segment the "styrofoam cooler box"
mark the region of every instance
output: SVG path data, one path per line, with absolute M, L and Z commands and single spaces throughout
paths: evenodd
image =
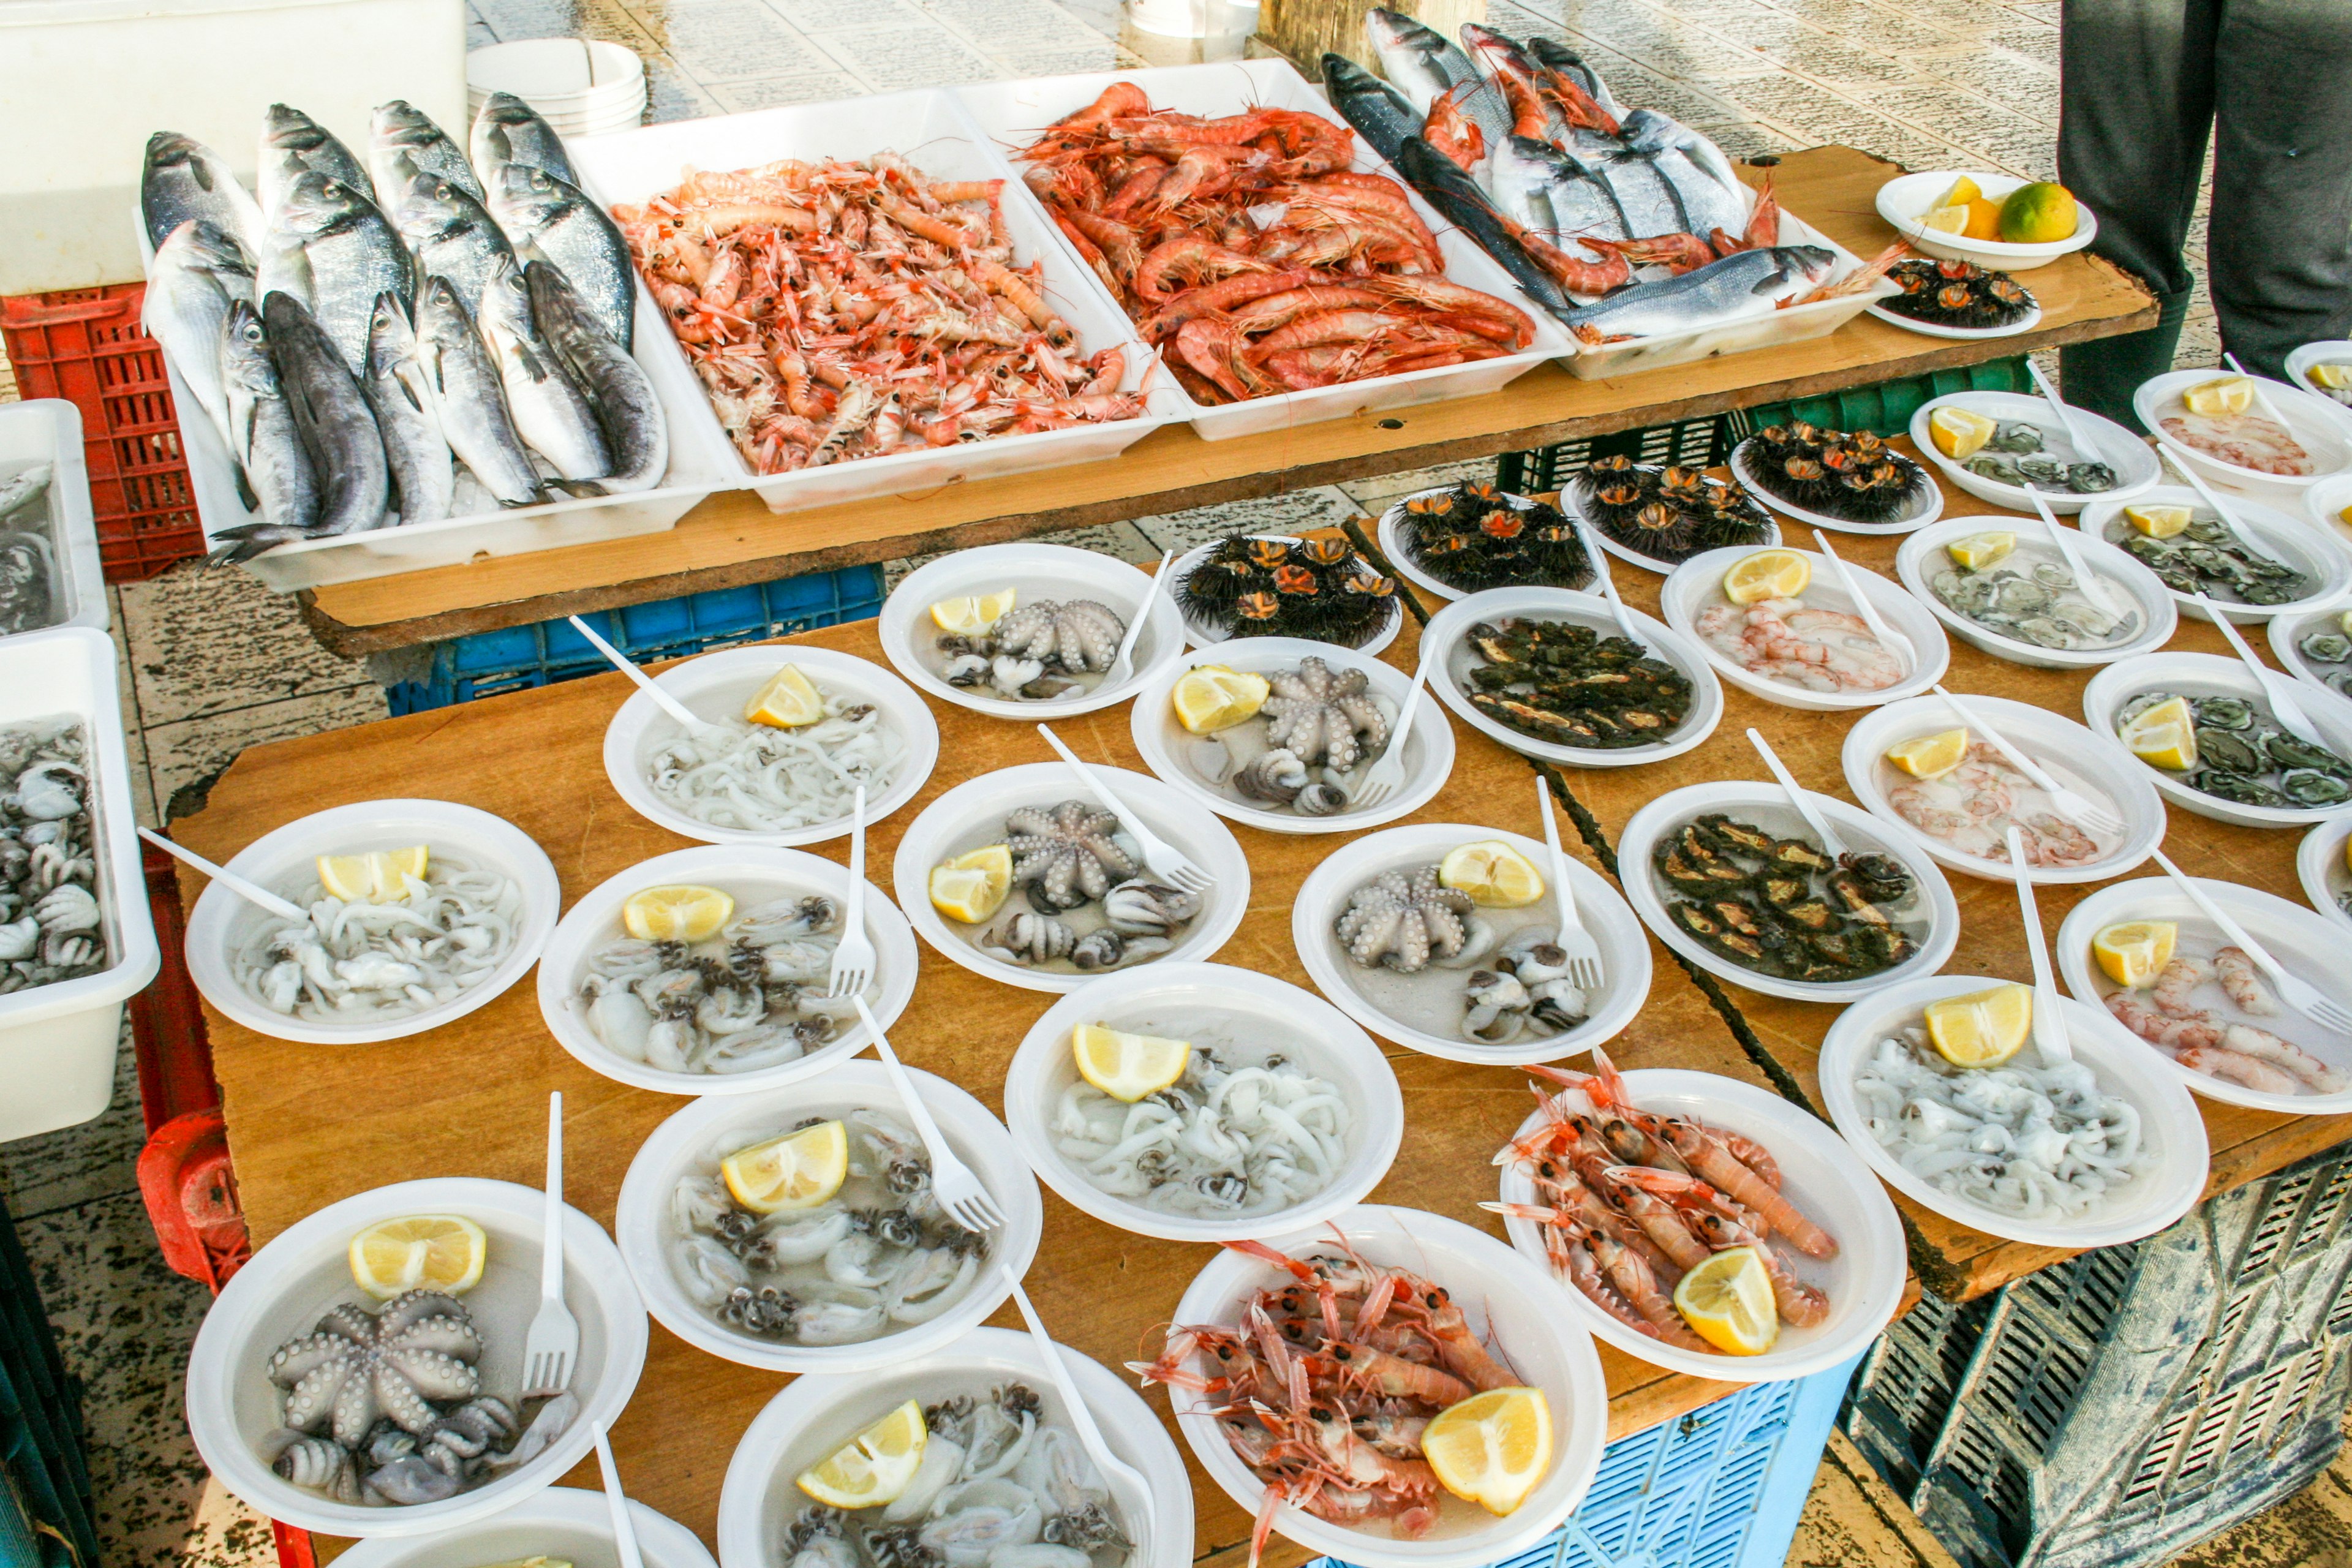
M 153 981 L 161 965 L 141 862 L 117 682 L 117 653 L 110 637 L 82 626 L 0 640 L 0 730 L 34 721 L 70 719 L 84 726 L 90 781 L 97 887 L 112 965 L 98 973 L 0 996 L 0 1142 L 88 1121 L 104 1110 L 110 1098 L 124 1002 Z
M 1508 356 L 1207 407 L 1178 391 L 1193 428 L 1204 439 L 1216 440 L 1432 401 L 1492 393 L 1547 360 L 1570 358 L 1578 353 L 1573 340 L 1523 294 L 1501 266 L 1449 224 L 1399 179 L 1423 221 L 1436 237 L 1448 280 L 1494 295 L 1524 310 L 1535 321 L 1536 335 L 1528 349 Z M 1153 107 L 1214 118 L 1266 107 L 1306 111 L 1346 126 L 1329 104 L 1286 59 L 1267 58 L 964 86 L 947 89 L 958 97 L 995 145 L 1014 153 L 1037 140 L 1045 127 L 1095 100 L 1114 81 L 1131 81 L 1146 90 Z M 1356 171 L 1396 177 L 1393 171 L 1352 129 Z M 1056 227 L 1052 239 L 1076 265 L 1085 265 Z M 1029 205 L 1036 202 L 1024 185 L 1018 194 Z
M 570 151 L 584 188 L 603 205 L 637 204 L 677 184 L 688 168 L 726 172 L 781 160 L 860 160 L 894 150 L 933 178 L 961 181 L 1003 180 L 1002 207 L 1018 266 L 1044 258 L 1046 300 L 1080 334 L 1073 358 L 1088 357 L 1107 347 L 1125 346 L 1128 363 L 1123 389 L 1135 390 L 1153 367 L 1127 320 L 1078 258 L 1069 251 L 1010 167 L 948 92 L 924 89 L 671 123 L 574 142 Z M 1145 417 L 974 441 L 930 451 L 894 453 L 771 476 L 756 476 L 730 444 L 727 449 L 740 485 L 753 489 L 773 511 L 782 512 L 1115 457 L 1160 425 L 1185 416 L 1191 402 L 1162 374 L 1152 377 Z M 667 353 L 691 380 L 683 352 L 666 330 L 640 335 L 641 354 Z M 717 416 L 698 392 L 698 421 L 724 440 Z
M 104 632 L 110 621 L 83 445 L 83 430 L 79 409 L 68 400 L 46 398 L 0 405 L 0 488 L 26 464 L 49 463 L 54 468 L 46 500 L 47 527 L 37 530 L 26 527 L 26 519 L 42 515 L 41 503 L 0 521 L 0 534 L 32 532 L 46 545 L 52 595 L 52 618 L 31 632 L 59 626 L 83 626 Z

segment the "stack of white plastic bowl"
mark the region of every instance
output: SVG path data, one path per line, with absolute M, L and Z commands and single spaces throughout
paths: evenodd
M 642 121 L 647 93 L 643 62 L 634 50 L 617 43 L 569 37 L 514 41 L 471 50 L 467 57 L 468 115 L 478 115 L 491 93 L 507 92 L 524 100 L 563 138 L 603 134 L 636 128 Z

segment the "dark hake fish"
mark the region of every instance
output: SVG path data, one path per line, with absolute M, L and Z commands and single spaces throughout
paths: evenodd
M 373 187 L 363 165 L 341 141 L 304 113 L 281 103 L 272 105 L 267 113 L 259 151 L 257 186 L 261 211 L 273 223 L 277 220 L 279 205 L 299 177 L 306 172 L 319 172 L 362 194 L 372 194 Z
M 373 312 L 368 359 L 361 384 L 383 440 L 394 490 L 395 510 L 403 525 L 439 521 L 452 515 L 455 499 L 454 458 L 443 433 L 406 309 L 396 296 L 387 290 L 377 298 Z
M 284 394 L 262 319 L 249 301 L 233 301 L 223 321 L 217 352 L 229 422 L 229 446 L 260 515 L 260 521 L 223 530 L 210 559 L 216 565 L 244 561 L 284 542 L 310 537 L 320 517 L 320 489 Z
M 1562 316 L 1560 321 L 1587 343 L 1620 337 L 1651 337 L 1694 331 L 1756 312 L 1758 304 L 1774 305 L 1799 298 L 1827 281 L 1836 261 L 1834 253 L 1821 247 L 1797 246 L 1746 250 L 1675 278 L 1637 284 Z
M 499 166 L 511 163 L 541 169 L 576 186 L 579 183 L 560 136 L 526 101 L 508 92 L 495 92 L 488 98 L 470 128 L 469 145 L 476 172 L 487 183 L 494 178 Z
M 1431 203 L 1444 217 L 1469 234 L 1498 264 L 1502 265 L 1528 297 L 1556 315 L 1575 308 L 1556 279 L 1538 264 L 1506 225 L 1506 221 L 1466 173 L 1418 135 L 1406 139 L 1395 162 L 1399 174 Z
M 543 499 L 541 482 L 507 408 L 498 368 L 457 290 L 446 278 L 428 276 L 418 296 L 415 325 L 419 352 L 445 439 L 481 485 L 504 506 L 529 505 Z
M 1395 89 L 1343 56 L 1328 52 L 1321 57 L 1322 83 L 1339 112 L 1382 158 L 1392 163 L 1406 138 L 1419 133 L 1425 118 Z
M 512 246 L 486 208 L 462 187 L 434 174 L 419 173 L 402 192 L 392 216 L 400 236 L 414 253 L 419 276 L 446 278 L 472 318 L 479 315 L 483 291 L 499 263 L 516 264 Z
M 654 488 L 666 474 L 668 461 L 667 418 L 648 376 L 629 353 L 609 339 L 560 268 L 544 260 L 532 260 L 524 271 L 534 316 L 545 337 L 587 395 L 612 456 L 612 469 L 601 481 L 607 491 L 619 492 Z
M 241 244 L 207 220 L 189 219 L 172 231 L 151 261 L 141 319 L 142 328 L 163 346 L 188 388 L 226 443 L 230 435 L 220 357 L 221 339 L 231 304 L 240 300 L 251 306 L 257 300 L 254 275 Z
M 407 251 L 379 208 L 359 188 L 317 170 L 306 170 L 291 182 L 274 217 L 273 232 L 298 241 L 309 276 L 309 297 L 288 293 L 324 331 L 354 377 L 364 369 L 373 300 L 388 289 L 406 302 L 413 293 L 413 264 Z
M 534 317 L 530 293 L 521 268 L 509 258 L 498 267 L 484 292 L 479 325 L 498 370 L 514 426 L 529 447 L 549 461 L 564 480 L 596 481 L 611 470 L 613 458 L 584 395 L 541 331 Z
M 573 184 L 540 169 L 510 162 L 498 169 L 489 195 L 488 210 L 514 247 L 519 259 L 543 258 L 559 267 L 601 329 L 625 351 L 633 345 L 636 278 L 625 242 L 613 219 Z
M 147 142 L 142 166 L 141 191 L 142 216 L 151 247 L 160 249 L 171 234 L 190 220 L 207 223 L 236 238 L 248 252 L 248 261 L 257 258 L 265 226 L 260 209 L 217 153 L 201 142 L 174 132 L 157 132 Z
M 334 342 L 299 301 L 274 292 L 264 300 L 263 315 L 270 347 L 295 426 L 320 484 L 320 510 L 313 537 L 327 537 L 382 526 L 390 505 L 390 474 L 383 439 L 357 382 Z
M 418 173 L 432 174 L 460 186 L 478 200 L 483 196 L 482 183 L 462 150 L 433 120 L 404 100 L 394 100 L 376 108 L 372 118 L 368 166 L 378 203 L 388 207 L 395 202 Z

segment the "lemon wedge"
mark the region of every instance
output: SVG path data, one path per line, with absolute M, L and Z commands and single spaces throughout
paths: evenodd
M 671 885 L 644 889 L 629 896 L 623 906 L 623 924 L 631 936 L 643 941 L 701 942 L 716 933 L 732 916 L 735 900 L 723 890 L 696 885 Z
M 830 1199 L 842 1187 L 847 1173 L 847 1145 L 845 1124 L 835 1119 L 736 1151 L 721 1161 L 720 1173 L 731 1194 L 747 1209 L 762 1214 L 809 1209 Z
M 1476 906 L 1491 908 L 1519 908 L 1538 901 L 1546 892 L 1545 880 L 1533 864 L 1513 847 L 1497 839 L 1462 844 L 1447 853 L 1440 864 L 1439 879 L 1443 887 L 1465 893 Z
M 1695 1331 L 1718 1351 L 1734 1355 L 1760 1355 L 1774 1347 L 1780 1330 L 1780 1319 L 1767 1267 L 1754 1247 L 1738 1246 L 1715 1254 L 1684 1277 L 1674 1292 L 1675 1307 Z
M 353 1237 L 349 1246 L 349 1263 L 354 1282 L 372 1297 L 385 1300 L 413 1289 L 431 1289 L 459 1295 L 479 1282 L 486 1263 L 488 1242 L 483 1227 L 469 1218 L 448 1215 L 422 1215 L 391 1218 L 373 1224 Z
M 420 845 L 392 850 L 381 850 L 352 855 L 317 857 L 316 870 L 322 887 L 329 895 L 345 902 L 371 902 L 400 900 L 404 897 L 406 878 L 424 879 L 429 860 L 427 847 Z
M 992 917 L 1008 897 L 1013 859 L 1007 845 L 996 843 L 946 860 L 931 869 L 928 893 L 934 907 L 946 918 L 965 923 L 977 923 Z
M 2252 381 L 2243 375 L 2230 375 L 2198 384 L 2186 389 L 2181 395 L 2183 405 L 2191 413 L 2206 416 L 2244 414 L 2252 407 L 2253 389 Z
M 1239 672 L 1221 665 L 1202 665 L 1187 672 L 1173 685 L 1171 702 L 1180 723 L 1191 733 L 1203 734 L 1231 727 L 1256 715 L 1270 694 L 1270 685 L 1264 677 Z
M 2127 748 L 2145 762 L 2170 772 L 2186 772 L 2195 768 L 2199 760 L 2193 717 L 2186 698 L 2176 696 L 2144 711 L 2118 727 L 2118 734 Z
M 780 728 L 792 728 L 814 722 L 826 716 L 824 698 L 807 676 L 796 666 L 786 664 L 745 706 L 742 716 L 747 721 Z
M 905 1491 L 919 1468 L 929 1436 L 919 1403 L 911 1398 L 824 1459 L 795 1478 L 798 1488 L 823 1505 L 848 1509 L 861 1509 L 890 1503 Z
M 1997 421 L 1958 405 L 1943 405 L 1931 412 L 1928 430 L 1934 445 L 1945 457 L 1961 462 L 1983 448 L 1998 429 Z
M 1959 236 L 1968 226 L 1971 210 L 1967 202 L 1930 209 L 1918 220 L 1925 230 Z
M 1509 1515 L 1520 1507 L 1547 1473 L 1553 1453 L 1552 1420 L 1546 1397 L 1539 1389 L 1508 1385 L 1479 1393 L 1444 1410 L 1424 1430 L 1422 1451 L 1439 1480 L 1450 1492 L 1496 1515 Z
M 1749 605 L 1769 598 L 1799 596 L 1810 583 L 1811 568 L 1804 557 L 1793 551 L 1776 549 L 1755 552 L 1734 563 L 1724 577 L 1723 591 L 1732 605 Z
M 1981 570 L 1997 563 L 2013 551 L 2017 536 L 2013 532 L 2003 531 L 1987 531 L 1953 541 L 1946 546 L 1947 554 L 1958 564 L 1970 570 Z
M 951 634 L 974 635 L 986 630 L 1015 606 L 1017 590 L 1008 587 L 989 594 L 955 596 L 934 603 L 929 608 L 929 616 L 940 629 Z
M 1964 174 L 1958 177 L 1935 205 L 1939 207 L 1958 205 L 1965 207 L 1968 204 L 1982 199 L 1983 192 L 1972 177 Z
M 1924 1008 L 1927 1031 L 1937 1051 L 1955 1066 L 1965 1068 L 1994 1068 L 2012 1058 L 2024 1044 L 2032 1026 L 2033 997 L 2032 988 L 2012 983 L 1984 991 L 1937 999 Z
M 2178 927 L 2174 921 L 2149 921 L 2116 923 L 2102 929 L 2093 936 L 2092 952 L 2105 973 L 2119 984 L 2129 988 L 2149 985 L 2174 958 Z
M 1191 1046 L 1184 1041 L 1115 1030 L 1102 1024 L 1081 1024 L 1073 1033 L 1073 1052 L 1079 1074 L 1090 1084 L 1115 1099 L 1131 1104 L 1171 1085 L 1182 1076 L 1189 1062 Z
M 2190 509 L 2186 506 L 2156 504 L 2152 505 L 2126 505 L 2123 514 L 2131 526 L 2146 536 L 2158 539 L 2170 539 L 2182 533 L 2192 519 Z
M 2317 385 L 2335 390 L 2352 390 L 2352 363 L 2342 362 L 2325 362 L 2310 365 L 2308 373 L 2311 381 Z
M 1932 779 L 1952 770 L 1962 761 L 1969 743 L 1969 733 L 1964 727 L 1910 739 L 1895 745 L 1885 753 L 1890 764 L 1916 778 Z

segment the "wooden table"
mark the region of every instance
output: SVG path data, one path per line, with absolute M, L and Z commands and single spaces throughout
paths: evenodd
M 1217 442 L 1203 441 L 1187 426 L 1156 430 L 1116 459 L 776 515 L 748 490 L 714 494 L 669 531 L 424 570 L 303 592 L 303 613 L 330 649 L 351 656 L 598 609 L 1286 491 L 1695 417 L 2000 358 L 2154 325 L 2155 305 L 2135 282 L 2107 264 L 2077 253 L 2030 274 L 2045 315 L 2033 332 L 1993 341 L 1958 342 L 1924 337 L 1863 314 L 1829 337 L 1606 381 L 1583 382 L 1548 363 L 1487 396 L 1423 405 Z M 1782 205 L 1864 258 L 1896 239 L 1873 206 L 1876 188 L 1900 169 L 1847 147 L 1822 147 L 1785 156 L 1774 167 L 1741 166 L 1750 184 L 1771 176 Z

